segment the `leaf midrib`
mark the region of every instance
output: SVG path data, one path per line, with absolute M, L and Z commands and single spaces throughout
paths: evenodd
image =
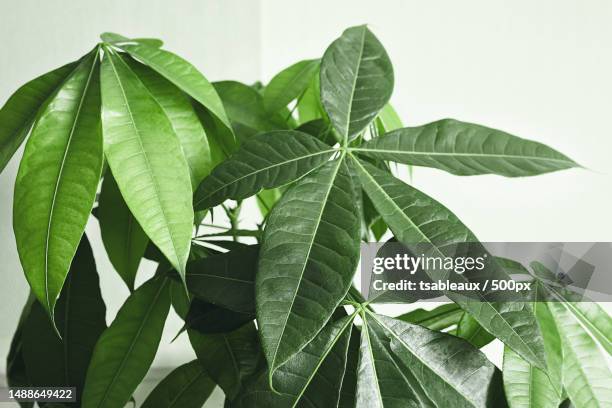
M 140 324 L 136 333 L 132 339 L 129 346 L 127 351 L 124 355 L 120 363 L 119 367 L 116 371 L 111 381 L 105 389 L 103 396 L 97 406 L 101 407 L 108 397 L 109 395 L 109 391 L 112 387 L 119 376 L 127 360 L 127 358 L 131 353 L 136 343 L 136 341 L 140 336 L 143 329 L 146 324 L 153 309 L 154 309 L 161 294 L 166 287 L 167 282 L 167 278 L 163 278 L 163 282 L 162 282 L 153 299 L 149 304 L 146 312 Z
M 548 158 L 540 156 L 518 155 L 514 155 L 490 153 L 466 153 L 444 152 L 417 151 L 382 149 L 375 149 L 364 147 L 360 147 L 358 148 L 349 148 L 350 151 L 361 152 L 383 153 L 412 156 L 431 156 L 466 157 L 489 158 L 525 159 L 536 161 L 557 162 L 567 164 L 575 164 L 572 160 L 568 159 L 567 160 L 561 159 Z

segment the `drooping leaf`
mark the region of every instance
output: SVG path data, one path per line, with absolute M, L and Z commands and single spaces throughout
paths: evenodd
M 189 291 L 199 298 L 216 305 L 239 312 L 247 312 L 254 313 L 255 309 L 254 290 L 256 268 L 259 250 L 258 244 L 234 249 L 228 252 L 213 255 L 188 263 L 187 268 L 186 280 Z
M 559 406 L 561 398 L 553 386 L 550 379 L 544 372 L 528 363 L 515 353 L 509 347 L 504 347 L 503 372 L 504 386 L 507 396 L 508 402 L 511 408 L 555 408 Z
M 582 327 L 577 319 L 559 302 L 549 302 L 548 307 L 554 319 L 561 338 L 563 354 L 563 384 L 572 402 L 579 407 L 586 406 L 603 407 L 612 405 L 612 390 L 609 386 L 612 382 L 612 375 L 605 357 L 599 351 L 596 343 Z
M 235 81 L 222 81 L 213 83 L 215 88 L 222 100 L 235 133 L 239 141 L 242 142 L 254 135 L 261 132 L 288 128 L 285 118 L 281 113 L 268 113 L 265 109 L 263 99 L 260 93 L 251 87 L 242 83 Z
M 368 325 L 379 324 L 390 339 L 390 346 L 394 356 L 404 364 L 403 372 L 407 377 L 408 371 L 424 390 L 428 398 L 436 406 L 485 407 L 492 406 L 499 407 L 503 405 L 503 392 L 501 388 L 501 379 L 494 365 L 487 360 L 486 356 L 466 342 L 451 335 L 427 329 L 394 319 L 369 313 Z
M 170 82 L 153 70 L 127 57 L 125 60 L 163 110 L 172 125 L 174 131 L 180 142 L 190 171 L 192 184 L 194 190 L 206 175 L 212 170 L 212 157 L 205 132 L 187 96 Z
M 180 144 L 171 123 L 163 110 L 123 59 L 106 49 L 101 71 L 102 87 L 102 121 L 104 133 L 104 150 L 110 167 L 124 199 L 133 215 L 152 242 L 157 246 L 182 277 L 189 252 L 194 216 L 191 204 L 192 191 L 189 169 Z
M 52 96 L 65 79 L 77 66 L 78 62 L 72 62 L 38 77 L 25 84 L 12 94 L 0 110 L 0 173 L 2 171 L 26 137 L 37 114 L 48 98 Z
M 106 171 L 99 199 L 98 214 L 102 240 L 111 263 L 131 291 L 134 291 L 134 282 L 139 265 L 149 242 L 148 238 L 128 208 L 110 171 Z
M 195 297 L 191 302 L 189 310 L 185 318 L 185 327 L 192 329 L 204 334 L 228 333 L 235 330 L 253 320 L 255 316 L 253 312 L 240 312 L 227 309 L 205 302 Z
M 262 341 L 262 346 L 270 367 L 270 375 L 283 363 L 310 341 L 326 323 L 349 289 L 359 255 L 359 220 L 356 213 L 351 176 L 341 159 L 328 163 L 304 178 L 287 191 L 271 212 L 264 234 L 256 279 L 256 297 L 257 315 Z
M 224 124 L 227 128 L 231 130 L 231 125 L 220 98 L 212 85 L 193 65 L 182 58 L 170 52 L 145 44 L 120 44 L 119 47 L 123 50 L 127 52 L 133 57 L 147 65 L 170 81 L 184 92 L 192 97 L 202 105 Z
M 264 90 L 263 97 L 264 106 L 268 112 L 276 112 L 285 107 L 293 100 L 299 97 L 305 90 L 318 70 L 320 60 L 317 59 L 300 61 L 283 70 L 273 77 Z
M 167 278 L 155 277 L 135 290 L 122 306 L 109 328 L 105 330 L 96 344 L 87 375 L 83 393 L 82 404 L 84 408 L 122 407 L 128 402 L 135 389 L 145 376 L 152 363 L 160 342 L 164 325 L 170 307 L 170 298 Z
M 457 325 L 456 335 L 466 340 L 474 346 L 474 347 L 479 348 L 483 347 L 493 341 L 495 337 L 489 333 L 479 324 L 477 320 L 468 313 L 464 313 Z
M 295 131 L 276 131 L 260 134 L 243 143 L 237 152 L 213 170 L 212 174 L 201 183 L 195 195 L 194 206 L 197 210 L 201 209 L 210 208 L 228 199 L 240 200 L 255 194 L 263 188 L 274 188 L 294 180 L 324 164 L 334 154 L 334 149 L 307 134 Z
M 206 373 L 203 367 L 197 359 L 176 368 L 165 377 L 151 392 L 143 403 L 141 408 L 201 408 L 215 388 L 215 384 Z
M 35 295 L 52 318 L 55 304 L 78 246 L 93 205 L 103 163 L 102 138 L 100 130 L 100 100 L 98 76 L 99 69 L 97 48 L 82 60 L 41 111 L 26 146 L 16 179 L 13 208 L 13 225 L 19 254 L 26 277 Z
M 364 189 L 372 200 L 378 211 L 389 226 L 397 239 L 408 247 L 416 243 L 429 243 L 434 254 L 443 257 L 449 245 L 459 243 L 478 243 L 477 238 L 472 233 L 458 218 L 442 205 L 426 195 L 367 162 L 353 159 L 354 167 L 358 172 Z M 521 301 L 503 302 L 491 302 L 484 299 L 466 299 L 457 293 L 445 292 L 447 296 L 475 318 L 481 326 L 501 340 L 529 362 L 539 367 L 546 368 L 542 338 L 532 312 L 527 303 Z M 468 282 L 469 274 L 448 274 L 443 271 L 427 270 L 428 275 L 435 280 L 447 280 L 462 282 Z M 509 279 L 508 275 L 492 261 L 486 272 L 486 279 Z
M 437 168 L 458 175 L 496 174 L 509 177 L 530 176 L 579 166 L 574 161 L 551 148 L 540 143 L 519 138 L 505 132 L 478 125 L 450 119 L 445 119 L 417 127 L 402 128 L 371 140 L 353 150 L 370 157 L 413 165 Z
M 49 319 L 45 310 L 37 301 L 33 303 L 23 327 L 23 356 L 26 370 L 31 386 L 46 387 L 76 387 L 78 401 L 82 392 L 86 374 L 96 342 L 106 327 L 105 317 L 106 308 L 101 295 L 96 267 L 92 251 L 87 239 L 84 235 L 74 258 L 56 307 L 56 323 L 61 339 L 57 334 Z
M 163 46 L 163 41 L 159 39 L 153 38 L 129 38 L 116 33 L 109 32 L 105 32 L 100 35 L 100 39 L 105 42 L 113 44 L 130 43 L 138 43 L 147 45 L 153 47 L 158 48 Z
M 212 334 L 204 335 L 191 330 L 188 331 L 190 341 L 200 363 L 208 374 L 223 390 L 229 398 L 234 398 L 247 380 L 255 373 L 263 359 L 259 345 L 258 334 L 255 325 L 251 323 L 229 333 Z
M 464 312 L 456 303 L 449 303 L 437 307 L 431 310 L 417 309 L 414 310 L 399 316 L 396 319 L 410 323 L 415 324 L 434 330 L 440 331 L 448 328 L 454 325 L 458 324 Z
M 323 57 L 320 70 L 321 98 L 324 107 L 332 123 L 341 136 L 350 140 L 363 130 L 376 116 L 389 100 L 393 89 L 394 78 L 392 65 L 385 50 L 379 41 L 366 26 L 357 26 L 345 30 L 343 34 L 329 46 Z

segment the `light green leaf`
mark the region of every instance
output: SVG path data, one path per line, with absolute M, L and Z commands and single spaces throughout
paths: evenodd
M 496 338 L 489 333 L 479 324 L 477 320 L 468 313 L 464 313 L 457 325 L 456 335 L 466 340 L 476 348 L 481 348 L 490 343 Z
M 378 129 L 381 134 L 395 130 L 403 127 L 403 124 L 399 116 L 395 110 L 390 103 L 387 103 L 380 112 L 377 117 L 377 124 L 379 125 Z
M 21 86 L 6 102 L 0 110 L 0 173 L 26 137 L 34 120 L 40 108 L 54 93 L 70 73 L 74 70 L 78 63 L 72 62 L 38 77 Z
M 379 324 L 390 339 L 390 347 L 395 357 L 403 363 L 403 374 L 409 379 L 408 374 L 413 375 L 413 381 L 419 384 L 429 399 L 435 406 L 447 407 L 478 407 L 499 406 L 500 398 L 503 394 L 501 387 L 501 381 L 494 365 L 487 360 L 486 356 L 466 342 L 451 335 L 427 329 L 394 319 L 368 312 L 368 325 Z M 413 382 L 412 388 L 417 389 Z
M 319 70 L 317 70 L 310 83 L 300 98 L 297 102 L 297 111 L 300 124 L 303 124 L 310 121 L 322 118 L 326 118 L 326 114 L 322 105 L 320 95 L 320 79 Z
M 256 279 L 256 307 L 263 348 L 270 367 L 270 375 L 294 354 L 315 337 L 328 320 L 349 289 L 359 255 L 359 219 L 355 209 L 352 180 L 342 159 L 328 163 L 290 187 L 271 212 L 264 234 Z
M 580 323 L 566 308 L 561 302 L 549 302 L 548 307 L 556 323 L 562 341 L 563 357 L 563 384 L 572 402 L 578 407 L 603 407 L 612 406 L 612 391 L 610 387 L 612 376 L 605 357 L 599 351 L 596 343 L 582 327 Z
M 333 125 L 343 138 L 350 140 L 363 130 L 376 116 L 389 100 L 393 89 L 394 78 L 392 65 L 386 52 L 382 45 L 366 26 L 357 26 L 345 30 L 341 37 L 334 41 L 327 49 L 322 59 L 320 71 L 321 95 L 322 103 Z
M 462 309 L 455 303 L 449 303 L 437 307 L 431 310 L 417 309 L 399 316 L 396 319 L 428 328 L 432 330 L 443 330 L 457 324 L 464 313 Z
M 170 306 L 169 288 L 167 278 L 157 277 L 144 284 L 131 294 L 119 311 L 115 319 L 107 330 L 105 330 L 96 344 L 91 362 L 88 370 L 83 394 L 82 407 L 110 408 L 123 407 L 129 400 L 137 386 L 142 380 L 151 366 L 160 342 L 164 325 Z
M 417 127 L 403 128 L 373 139 L 352 150 L 369 157 L 413 165 L 437 168 L 458 175 L 496 174 L 509 177 L 530 176 L 579 166 L 574 161 L 544 144 L 516 137 L 505 132 L 478 125 L 450 119 L 445 119 Z
M 143 403 L 141 408 L 201 408 L 215 388 L 215 384 L 206 373 L 198 360 L 194 360 L 176 368 L 165 377 L 151 392 Z
M 276 112 L 285 107 L 293 100 L 299 97 L 305 91 L 315 74 L 317 73 L 320 60 L 318 59 L 300 61 L 283 70 L 273 77 L 265 89 L 263 95 L 264 106 L 268 112 Z
M 223 390 L 229 398 L 234 398 L 243 386 L 245 381 L 256 372 L 259 364 L 263 359 L 259 345 L 258 334 L 254 324 L 251 323 L 229 333 L 210 334 L 204 335 L 192 330 L 188 331 L 190 341 L 200 363 L 208 374 Z
M 434 255 L 444 256 L 444 250 L 453 244 L 468 242 L 476 244 L 478 241 L 472 233 L 458 218 L 442 205 L 423 193 L 397 179 L 390 174 L 366 162 L 354 159 L 354 167 L 358 173 L 364 189 L 385 221 L 389 226 L 397 239 L 409 248 L 416 243 L 430 243 Z M 446 295 L 474 317 L 485 329 L 508 345 L 528 361 L 539 367 L 546 367 L 542 339 L 534 316 L 528 304 L 519 301 L 494 303 L 484 300 L 468 299 L 458 293 L 445 292 Z M 445 271 L 427 270 L 428 275 L 434 280 L 447 280 L 459 282 L 468 282 L 467 276 Z M 488 279 L 509 279 L 508 275 L 492 261 L 486 275 Z
M 529 364 L 509 348 L 504 347 L 503 374 L 504 386 L 507 396 L 508 402 L 511 408 L 557 408 L 561 402 L 561 398 L 553 386 L 549 378 L 545 373 Z
M 235 133 L 239 141 L 242 142 L 254 135 L 261 132 L 288 128 L 285 118 L 280 112 L 270 113 L 266 111 L 262 95 L 252 87 L 236 81 L 222 81 L 213 83 L 215 88 L 222 100 Z
M 21 262 L 27 279 L 35 295 L 53 319 L 53 310 L 79 243 L 93 205 L 103 163 L 102 139 L 100 131 L 100 101 L 98 75 L 98 53 L 96 49 L 83 60 L 57 91 L 40 113 L 26 146 L 16 179 L 13 208 L 13 225 Z
M 84 235 L 76 253 L 56 307 L 56 320 L 61 339 L 59 338 L 44 309 L 38 302 L 34 302 L 23 327 L 23 356 L 28 379 L 31 386 L 46 387 L 76 387 L 77 399 L 80 399 L 88 366 L 97 340 L 106 327 L 105 319 L 106 309 L 101 295 L 96 267 L 92 251 L 86 236 Z
M 201 104 L 223 123 L 227 128 L 231 130 L 231 125 L 220 98 L 212 85 L 193 65 L 182 58 L 170 52 L 145 44 L 122 44 L 118 46 L 138 60 L 149 66 L 174 84 Z
M 261 134 L 254 136 L 241 145 L 237 152 L 214 169 L 211 175 L 204 180 L 196 191 L 193 207 L 197 210 L 214 207 L 228 199 L 240 200 L 256 194 L 263 188 L 269 189 L 280 186 L 295 180 L 322 165 L 331 157 L 335 150 L 317 139 L 307 134 L 288 130 L 284 131 L 280 130 Z
M 183 278 L 185 265 L 189 252 L 194 216 L 191 204 L 192 191 L 189 168 L 178 139 L 166 114 L 139 79 L 123 60 L 112 52 L 106 49 L 101 71 L 102 85 L 102 120 L 104 135 L 104 150 L 109 164 L 124 199 L 130 210 L 147 235 L 166 257 Z
M 194 190 L 205 176 L 209 174 L 213 167 L 211 154 L 206 135 L 204 130 L 189 100 L 184 93 L 167 80 L 153 70 L 129 58 L 124 58 L 132 70 L 136 74 L 152 96 L 163 110 L 171 124 L 174 131 L 180 142 L 190 171 L 192 184 Z
M 108 256 L 115 269 L 132 292 L 134 289 L 134 282 L 139 265 L 149 242 L 148 238 L 130 211 L 122 197 L 115 180 L 110 171 L 106 171 L 99 199 L 98 214 L 102 240 Z

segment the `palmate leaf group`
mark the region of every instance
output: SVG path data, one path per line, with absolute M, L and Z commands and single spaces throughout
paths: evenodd
M 388 231 L 405 246 L 426 243 L 441 257 L 456 243 L 480 245 L 474 233 L 443 205 L 395 176 L 389 163 L 436 168 L 460 176 L 490 174 L 508 177 L 532 176 L 579 166 L 570 158 L 543 144 L 480 125 L 448 119 L 406 128 L 389 102 L 395 78 L 389 55 L 367 26 L 349 27 L 319 58 L 300 61 L 279 72 L 266 86 L 229 81 L 210 83 L 192 64 L 162 48 L 162 41 L 103 33 L 103 42 L 79 60 L 37 78 L 20 88 L 0 111 L 0 169 L 30 133 L 15 185 L 14 228 L 23 269 L 32 289 L 9 353 L 7 372 L 10 385 L 77 385 L 82 407 L 117 407 L 128 403 L 153 362 L 170 305 L 181 318 L 197 359 L 174 369 L 152 392 L 142 406 L 201 406 L 216 384 L 225 392 L 227 407 L 524 407 L 557 406 L 568 396 L 577 407 L 609 404 L 609 370 L 599 357 L 598 344 L 609 354 L 612 337 L 611 318 L 594 303 L 573 303 L 542 285 L 543 299 L 508 302 L 475 301 L 450 292 L 445 294 L 454 302 L 429 311 L 418 309 L 393 319 L 377 313 L 352 286 L 362 240 L 381 239 Z M 97 201 L 96 214 L 109 260 L 132 293 L 106 329 L 95 267 L 83 230 Z M 508 278 L 509 269 L 528 270 L 499 258 L 481 276 L 431 273 L 430 278 L 460 282 Z M 263 215 L 258 231 L 238 228 L 240 202 L 255 196 Z M 202 218 L 222 205 L 232 224 L 228 230 L 199 233 Z M 503 374 L 478 350 L 496 338 L 505 343 Z M 159 263 L 156 275 L 136 289 L 136 274 L 143 257 Z M 63 363 L 43 367 L 38 361 L 47 349 L 57 349 Z M 255 246 L 237 242 L 239 236 L 257 239 Z M 82 327 L 84 315 L 96 317 L 91 327 Z M 68 367 L 67 376 L 54 373 L 53 369 Z

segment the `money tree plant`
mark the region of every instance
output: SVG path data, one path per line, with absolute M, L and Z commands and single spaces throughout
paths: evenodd
M 612 321 L 597 304 L 516 300 L 511 302 L 471 301 L 447 292 L 452 302 L 431 310 L 417 309 L 395 318 L 381 315 L 352 284 L 360 256 L 360 243 L 391 237 L 403 244 L 428 243 L 441 255 L 453 244 L 478 241 L 474 234 L 446 207 L 401 179 L 392 163 L 436 168 L 462 177 L 486 174 L 521 178 L 580 166 L 575 161 L 545 145 L 484 126 L 451 119 L 405 128 L 389 103 L 395 76 L 385 48 L 365 25 L 349 28 L 325 50 L 321 58 L 301 61 L 279 72 L 268 84 L 247 85 L 234 81 L 211 83 L 188 61 L 162 48 L 162 41 L 103 34 L 100 43 L 83 57 L 26 83 L 10 97 L 0 112 L 0 170 L 27 137 L 14 187 L 13 224 L 19 256 L 31 293 L 25 305 L 7 359 L 7 379 L 10 387 L 75 386 L 78 402 L 52 405 L 120 408 L 131 401 L 144 407 L 201 407 L 217 385 L 224 391 L 226 407 L 557 407 L 569 399 L 577 408 L 612 405 L 611 376 L 603 353 L 612 353 Z M 196 359 L 172 370 L 142 402 L 132 397 L 154 361 L 170 309 L 186 322 L 179 335 L 189 337 Z M 107 257 L 131 293 L 108 326 L 93 253 L 84 232 L 87 222 L 98 222 Z M 256 230 L 240 228 L 240 209 L 245 199 L 255 199 L 262 213 Z M 497 368 L 479 349 L 495 339 L 504 343 L 504 367 Z M 136 287 L 136 276 L 143 257 L 158 264 L 156 274 Z M 500 279 L 508 276 L 505 266 L 493 264 L 485 273 Z

